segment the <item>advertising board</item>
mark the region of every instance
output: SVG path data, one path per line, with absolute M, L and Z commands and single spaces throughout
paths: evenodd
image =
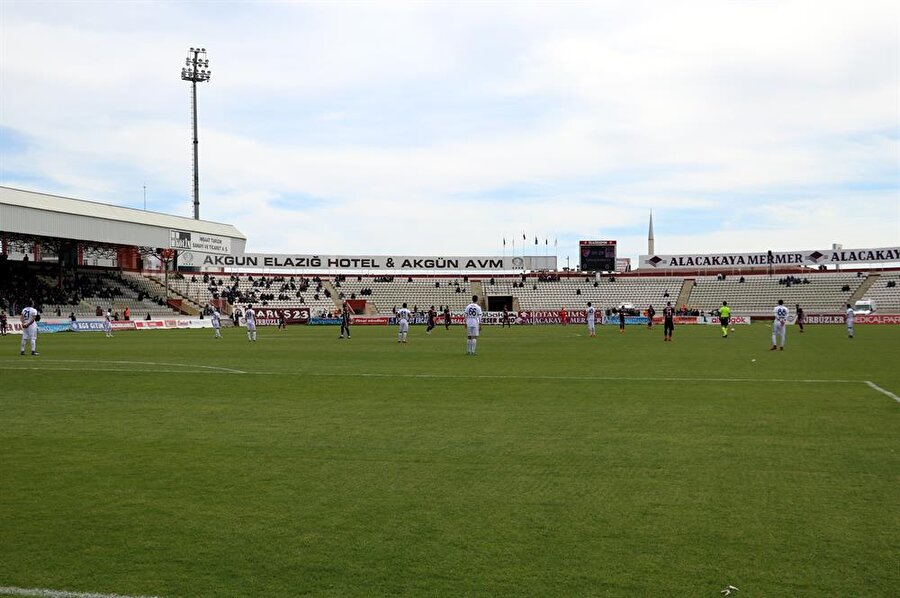
M 263 307 L 255 309 L 257 326 L 277 326 L 282 316 L 287 324 L 306 324 L 310 318 L 310 311 L 308 307 L 298 308 L 274 308 Z

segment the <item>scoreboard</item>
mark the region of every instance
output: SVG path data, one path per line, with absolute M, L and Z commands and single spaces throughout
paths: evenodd
M 583 271 L 603 271 L 612 272 L 616 270 L 616 255 L 617 241 L 613 240 L 583 240 L 579 242 L 580 254 L 580 269 Z

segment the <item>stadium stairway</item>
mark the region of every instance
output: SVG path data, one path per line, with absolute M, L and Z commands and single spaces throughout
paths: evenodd
M 880 273 L 870 273 L 862 283 L 850 297 L 847 302 L 853 306 L 855 302 L 864 298 L 871 287 L 880 279 Z
M 174 299 L 179 299 L 182 301 L 181 310 L 185 315 L 195 316 L 199 314 L 201 310 L 201 306 L 194 301 L 174 289 L 170 286 L 167 293 L 166 285 L 162 281 L 151 275 L 145 275 L 127 272 L 123 272 L 123 276 L 136 281 L 153 294 Z
M 477 295 L 479 298 L 479 305 L 486 311 L 488 308 L 487 301 L 487 297 L 485 296 L 484 285 L 482 281 L 471 281 L 471 294 Z
M 328 281 L 323 278 L 322 283 L 323 289 L 329 293 L 330 293 L 330 298 L 334 304 L 334 311 L 339 311 L 342 306 L 342 301 L 339 297 L 340 291 L 335 288 L 332 283 Z
M 689 301 L 691 293 L 695 285 L 695 279 L 690 278 L 686 278 L 683 282 L 677 301 L 674 306 L 677 308 L 684 305 L 689 305 Z

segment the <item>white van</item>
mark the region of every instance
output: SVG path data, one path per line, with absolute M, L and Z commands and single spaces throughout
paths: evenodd
M 875 300 L 864 298 L 855 302 L 853 310 L 855 315 L 867 315 L 872 313 L 876 311 Z

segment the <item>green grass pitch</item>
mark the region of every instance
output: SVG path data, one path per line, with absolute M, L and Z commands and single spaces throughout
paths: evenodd
M 18 356 L 19 336 L 0 339 L 0 586 L 159 596 L 439 595 L 450 596 L 716 596 L 729 584 L 741 589 L 735 596 L 888 596 L 900 589 L 900 403 L 864 381 L 900 395 L 900 328 L 860 325 L 851 341 L 841 326 L 790 327 L 786 352 L 770 352 L 770 326 L 742 326 L 723 340 L 717 327 L 677 327 L 674 343 L 663 343 L 661 329 L 599 327 L 598 338 L 587 338 L 583 326 L 484 328 L 476 357 L 466 356 L 464 330 L 411 328 L 409 344 L 396 344 L 396 328 L 354 327 L 352 340 L 338 340 L 336 327 L 261 328 L 255 345 L 241 330 L 226 329 L 218 342 L 205 330 L 40 336 L 38 357 Z

